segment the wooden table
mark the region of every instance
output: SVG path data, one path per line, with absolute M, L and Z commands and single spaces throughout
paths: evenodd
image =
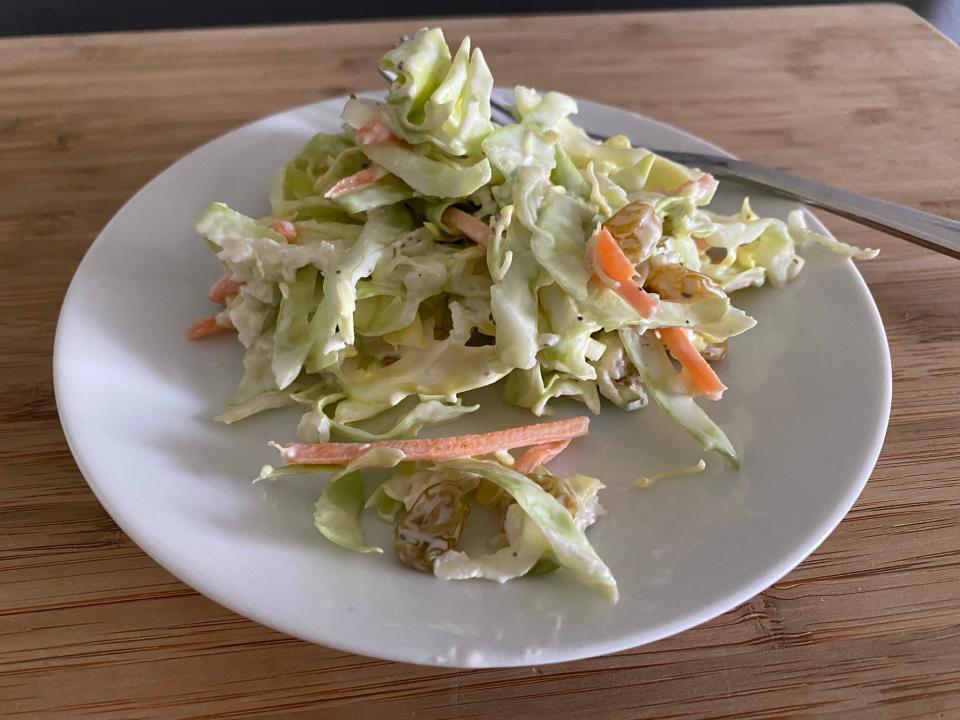
M 101 227 L 131 194 L 174 159 L 237 125 L 290 106 L 378 85 L 373 62 L 397 37 L 422 23 L 378 23 L 0 40 L 0 556 L 0 716 L 23 718 L 417 717 L 752 718 L 822 713 L 848 718 L 960 716 L 960 263 L 838 220 L 830 224 L 845 241 L 882 248 L 881 258 L 861 266 L 886 323 L 894 360 L 894 404 L 886 445 L 867 489 L 843 523 L 812 557 L 770 590 L 712 622 L 664 641 L 609 657 L 553 666 L 483 671 L 440 670 L 372 660 L 306 644 L 233 615 L 172 578 L 124 536 L 92 496 L 71 457 L 59 427 L 52 388 L 50 355 L 58 310 L 72 272 Z M 686 128 L 747 158 L 960 218 L 960 50 L 906 9 L 878 6 L 444 21 L 449 36 L 469 33 L 486 51 L 499 82 L 535 84 L 631 108 Z

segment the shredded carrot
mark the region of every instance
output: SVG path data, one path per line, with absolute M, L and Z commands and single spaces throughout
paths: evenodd
M 280 219 L 272 223 L 269 227 L 273 230 L 286 238 L 289 243 L 294 244 L 297 242 L 298 232 L 296 227 L 291 221 Z
M 726 388 L 713 369 L 703 358 L 692 343 L 688 330 L 678 327 L 660 328 L 661 340 L 673 357 L 681 364 L 684 374 L 693 386 L 711 400 L 719 400 Z
M 393 133 L 387 125 L 382 120 L 374 119 L 359 128 L 356 132 L 356 137 L 361 145 L 376 144 L 407 144 Z
M 243 284 L 235 282 L 231 279 L 229 273 L 224 273 L 224 275 L 213 284 L 208 292 L 208 296 L 211 301 L 221 304 L 225 304 L 227 300 L 235 296 L 239 291 Z
M 608 229 L 603 227 L 597 235 L 596 240 L 597 257 L 604 273 L 612 279 L 619 282 L 629 282 L 635 274 L 635 267 Z
M 386 171 L 382 168 L 376 165 L 372 165 L 364 169 L 339 181 L 325 193 L 324 198 L 333 199 L 349 193 L 357 191 L 370 186 L 385 175 Z
M 619 284 L 613 289 L 631 305 L 643 318 L 650 318 L 658 308 L 654 299 L 633 280 L 635 269 L 632 263 L 608 229 L 603 227 L 596 236 L 595 245 L 595 261 L 606 276 Z
M 691 195 L 699 191 L 706 195 L 715 190 L 718 186 L 718 182 L 712 174 L 705 173 L 696 180 L 687 180 L 672 190 L 664 192 L 668 196 L 684 196 Z
M 479 245 L 486 246 L 494 231 L 489 226 L 481 220 L 455 207 L 449 207 L 444 212 L 442 218 L 443 223 L 454 228 Z
M 512 468 L 522 474 L 529 474 L 542 465 L 545 465 L 566 449 L 570 442 L 570 439 L 543 444 L 530 447 L 520 458 Z
M 195 322 L 189 329 L 187 335 L 188 339 L 194 341 L 200 340 L 230 331 L 232 328 L 223 326 L 217 323 L 216 316 L 209 316 Z
M 642 317 L 647 318 L 651 317 L 656 311 L 658 306 L 656 302 L 647 292 L 631 281 L 623 281 L 616 290 Z
M 382 447 L 394 448 L 403 452 L 407 461 L 440 461 L 466 457 L 485 455 L 501 450 L 565 441 L 588 434 L 589 418 L 584 416 L 574 418 L 507 429 L 487 433 L 440 438 L 385 441 L 370 443 L 333 443 L 273 445 L 281 454 L 284 461 L 290 464 L 346 464 L 374 449 Z

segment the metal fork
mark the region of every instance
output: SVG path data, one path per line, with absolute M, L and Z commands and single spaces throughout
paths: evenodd
M 783 197 L 797 200 L 960 260 L 960 221 L 922 211 L 903 205 L 856 193 L 764 166 L 732 158 L 717 155 L 651 149 L 652 152 L 680 163 L 693 166 L 722 178 L 734 179 L 765 189 Z M 492 119 L 501 124 L 512 124 L 516 122 L 509 105 L 494 95 L 491 99 Z M 381 69 L 380 74 L 391 83 L 396 80 L 395 74 Z M 602 142 L 609 138 L 587 131 L 588 135 L 595 140 Z

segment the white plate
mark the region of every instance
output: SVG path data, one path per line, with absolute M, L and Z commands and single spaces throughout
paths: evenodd
M 53 362 L 58 407 L 70 446 L 94 493 L 125 532 L 167 570 L 215 601 L 268 626 L 310 641 L 371 656 L 417 663 L 477 667 L 550 663 L 612 652 L 669 636 L 719 615 L 768 587 L 815 549 L 854 503 L 876 461 L 888 419 L 892 381 L 884 329 L 867 287 L 851 263 L 814 252 L 801 276 L 786 289 L 740 292 L 735 301 L 759 319 L 758 327 L 732 342 L 721 374 L 730 388 L 724 400 L 707 408 L 744 456 L 738 473 L 710 457 L 708 473 L 639 490 L 630 486 L 634 477 L 697 461 L 704 453 L 653 405 L 630 415 L 610 406 L 593 420 L 590 438 L 576 441 L 554 469 L 598 475 L 608 486 L 601 497 L 609 512 L 588 534 L 619 580 L 621 600 L 616 606 L 561 573 L 499 585 L 481 581 L 446 583 L 400 566 L 389 550 L 382 556 L 356 555 L 327 543 L 312 526 L 312 505 L 326 479 L 302 477 L 274 484 L 250 482 L 262 464 L 277 461 L 266 440 L 293 439 L 297 415 L 279 411 L 228 427 L 212 421 L 238 380 L 242 348 L 229 336 L 192 344 L 184 338 L 189 323 L 213 309 L 204 296 L 219 267 L 190 226 L 208 202 L 219 200 L 253 216 L 268 213 L 267 189 L 274 170 L 318 130 L 337 130 L 342 97 L 272 116 L 227 134 L 181 159 L 147 185 L 112 219 L 83 259 L 63 304 Z M 626 132 L 650 147 L 696 151 L 717 149 L 674 128 L 605 106 L 582 101 L 579 122 L 600 133 Z M 489 392 L 483 409 L 441 433 L 490 429 L 534 420 L 524 411 L 504 406 Z M 760 213 L 786 217 L 790 204 L 754 191 L 754 207 Z M 390 528 L 368 512 L 365 527 L 371 541 L 390 544 Z M 722 182 L 721 204 L 732 209 L 744 190 Z M 559 414 L 581 414 L 584 408 L 569 402 Z

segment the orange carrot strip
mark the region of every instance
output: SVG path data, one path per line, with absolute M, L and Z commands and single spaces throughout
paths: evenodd
M 221 304 L 225 304 L 227 300 L 235 296 L 239 291 L 243 284 L 235 282 L 231 279 L 229 273 L 224 273 L 224 275 L 213 284 L 208 292 L 208 296 L 211 301 Z
M 626 282 L 631 280 L 635 274 L 635 267 L 608 229 L 603 227 L 597 235 L 596 240 L 597 258 L 604 273 L 612 279 L 619 282 Z
M 217 324 L 215 316 L 209 316 L 195 322 L 189 329 L 187 335 L 188 339 L 194 341 L 200 340 L 230 331 L 233 329 Z
M 386 174 L 384 169 L 376 165 L 372 165 L 364 169 L 339 181 L 325 193 L 324 198 L 332 199 L 368 187 Z
M 376 144 L 407 144 L 396 136 L 382 120 L 374 119 L 359 128 L 356 132 L 356 137 L 361 145 Z
M 460 231 L 465 236 L 481 246 L 486 246 L 493 233 L 493 229 L 481 220 L 455 207 L 449 207 L 443 212 L 442 222 Z
M 290 221 L 281 219 L 274 222 L 269 226 L 271 229 L 285 237 L 290 244 L 296 244 L 298 233 L 296 226 Z
M 623 251 L 619 244 L 607 228 L 601 228 L 595 239 L 595 263 L 599 264 L 600 268 L 607 277 L 619 284 L 613 289 L 631 305 L 642 317 L 647 318 L 651 317 L 658 307 L 654 299 L 633 280 L 635 269 L 629 258 Z
M 696 180 L 687 180 L 672 190 L 663 193 L 669 196 L 687 196 L 700 192 L 706 195 L 716 190 L 718 183 L 714 176 L 708 173 L 705 173 Z
M 549 462 L 566 449 L 571 440 L 562 440 L 555 442 L 542 444 L 530 447 L 520 458 L 515 464 L 512 469 L 522 474 L 528 474 L 532 472 L 540 466 Z
M 726 388 L 713 369 L 704 359 L 696 349 L 691 340 L 688 330 L 678 327 L 660 328 L 661 340 L 671 354 L 681 365 L 686 376 L 696 389 L 700 391 L 711 400 L 719 400 Z
M 296 443 L 284 446 L 272 444 L 281 454 L 284 461 L 290 464 L 346 464 L 374 449 L 383 447 L 394 448 L 404 452 L 406 461 L 439 461 L 490 454 L 496 451 L 568 440 L 588 434 L 589 418 L 584 416 L 569 419 L 530 425 L 485 433 L 441 438 L 383 441 L 368 443 L 329 443 L 307 444 Z
M 647 292 L 631 281 L 623 281 L 615 291 L 635 309 L 643 318 L 650 318 L 656 311 L 658 307 L 656 302 Z

